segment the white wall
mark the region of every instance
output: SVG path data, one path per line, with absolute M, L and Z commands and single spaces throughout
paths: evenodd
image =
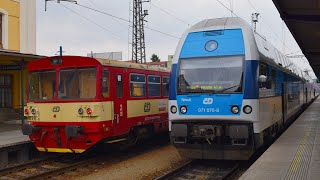
M 23 53 L 36 54 L 36 0 L 20 0 L 20 52 Z

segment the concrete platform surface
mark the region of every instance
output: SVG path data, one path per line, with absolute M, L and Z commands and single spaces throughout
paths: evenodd
M 242 175 L 241 180 L 273 180 L 292 179 L 301 180 L 305 179 L 312 180 L 320 180 L 320 97 L 313 102 L 313 103 L 276 141 L 272 146 L 268 148 L 266 152 Z
M 6 131 L 0 132 L 0 149 L 3 148 L 28 143 L 30 142 L 30 140 L 28 136 L 23 135 L 21 130 L 13 130 L 11 131 Z
M 21 128 L 21 124 L 19 124 L 11 123 L 13 124 L 5 122 L 0 122 L 0 133 L 3 132 L 15 130 L 20 130 Z

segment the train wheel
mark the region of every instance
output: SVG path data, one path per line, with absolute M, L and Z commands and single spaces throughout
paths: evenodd
M 137 130 L 136 128 L 132 128 L 129 133 L 128 135 L 127 142 L 128 146 L 132 146 L 136 144 L 137 143 L 139 138 L 138 135 Z

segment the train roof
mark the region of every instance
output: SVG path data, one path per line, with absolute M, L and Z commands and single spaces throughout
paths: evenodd
M 114 60 L 100 59 L 94 58 L 97 60 L 103 65 L 106 66 L 120 67 L 127 68 L 131 68 L 145 70 L 157 71 L 164 72 L 170 72 L 170 69 L 168 68 L 154 66 L 150 65 L 134 63 L 125 61 L 118 61 Z
M 251 27 L 249 24 L 240 18 L 236 17 L 223 17 L 225 18 L 221 18 L 207 19 L 203 20 L 198 23 L 197 23 L 190 28 L 189 28 L 188 32 L 197 31 L 200 29 L 202 29 L 211 28 L 208 30 L 212 30 L 212 27 L 214 27 L 214 29 L 231 29 L 235 28 L 250 29 Z
M 253 59 L 258 58 L 259 60 L 267 62 L 284 69 L 298 76 L 310 81 L 312 80 L 310 76 L 302 70 L 289 58 L 284 55 L 276 48 L 272 44 L 268 42 L 266 38 L 256 32 L 254 32 L 251 25 L 241 18 L 237 17 L 225 17 L 223 18 L 205 19 L 192 26 L 185 32 L 184 37 L 185 37 L 191 32 L 206 31 L 228 29 L 235 29 L 240 28 L 242 29 L 245 42 L 246 50 L 246 59 Z M 179 45 L 182 47 L 182 44 Z
M 29 70 L 34 71 L 32 70 L 50 69 L 50 67 L 68 68 L 73 67 L 97 66 L 99 65 L 116 67 L 129 68 L 144 70 L 163 72 L 165 72 L 169 73 L 170 69 L 162 67 L 158 67 L 144 64 L 133 63 L 131 62 L 121 61 L 102 59 L 93 58 L 89 57 L 77 56 L 55 56 L 51 57 L 48 57 L 30 62 L 28 65 Z M 54 64 L 54 65 L 50 62 L 55 58 L 61 59 L 61 62 L 58 64 Z

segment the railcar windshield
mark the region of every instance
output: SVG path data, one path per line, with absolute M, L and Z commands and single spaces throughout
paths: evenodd
M 72 69 L 61 69 L 58 73 L 58 81 L 56 78 L 56 70 L 46 71 L 41 71 L 31 72 L 29 75 L 29 101 L 44 101 L 55 100 L 56 94 L 56 87 L 58 87 L 58 96 L 57 94 L 59 100 L 66 100 L 89 99 L 94 99 L 96 96 L 96 87 L 97 83 L 96 70 L 95 68 L 74 68 Z
M 243 77 L 243 64 L 244 60 L 243 56 L 231 56 L 227 57 L 213 57 L 199 58 L 181 59 L 178 80 L 178 94 L 193 93 L 241 93 L 243 88 L 242 89 Z
M 95 68 L 85 69 L 81 69 L 76 68 L 72 69 L 64 69 L 59 71 L 58 98 L 61 99 L 94 99 L 96 96 L 96 85 L 97 81 L 96 74 L 96 70 Z
M 30 73 L 29 78 L 29 100 L 51 100 L 54 98 L 55 94 L 56 76 L 56 72 L 54 71 L 42 71 L 40 72 L 34 72 Z

